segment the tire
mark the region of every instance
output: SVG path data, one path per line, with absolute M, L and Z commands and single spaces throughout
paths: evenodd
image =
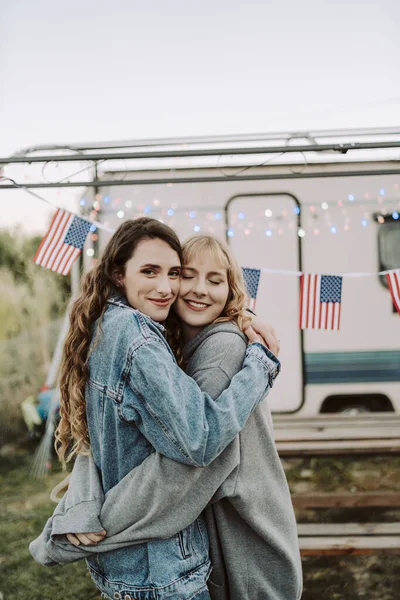
M 339 411 L 340 413 L 345 414 L 352 416 L 355 416 L 372 412 L 370 408 L 368 406 L 359 404 L 361 405 L 346 406 L 343 409 Z

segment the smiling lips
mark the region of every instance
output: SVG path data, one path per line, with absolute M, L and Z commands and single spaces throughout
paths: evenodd
M 161 308 L 165 308 L 168 307 L 172 299 L 173 298 L 161 299 L 156 299 L 148 298 L 154 305 Z
M 191 300 L 184 300 L 185 304 L 192 310 L 197 312 L 201 312 L 206 310 L 209 306 L 208 304 L 203 303 Z

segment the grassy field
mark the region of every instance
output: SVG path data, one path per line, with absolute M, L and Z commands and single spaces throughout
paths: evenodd
M 63 477 L 58 468 L 41 480 L 30 478 L 29 473 L 31 455 L 25 450 L 11 456 L 2 456 L 0 471 L 1 507 L 0 512 L 0 591 L 2 600 L 15 600 L 25 598 L 32 600 L 52 600 L 57 597 L 66 600 L 84 599 L 89 600 L 96 600 L 101 597 L 88 575 L 83 561 L 59 568 L 44 568 L 35 563 L 29 554 L 28 547 L 29 542 L 40 534 L 46 520 L 54 509 L 54 505 L 49 499 L 49 492 Z
M 28 475 L 32 457 L 32 448 L 14 448 L 2 449 L 0 473 L 0 517 L 0 600 L 19 600 L 24 597 L 33 600 L 52 600 L 57 597 L 66 600 L 98 600 L 100 596 L 87 573 L 83 562 L 59 568 L 47 569 L 36 564 L 30 556 L 28 549 L 28 543 L 39 534 L 54 506 L 49 499 L 49 492 L 63 477 L 55 461 L 49 474 L 42 480 L 33 479 Z M 304 600 L 397 600 L 399 596 L 400 574 L 400 556 L 351 557 L 316 557 L 303 559 L 304 577 Z M 357 459 L 298 459 L 285 461 L 285 466 L 292 491 L 394 489 L 400 489 L 400 457 L 390 457 Z M 379 513 L 375 509 L 362 515 L 365 521 L 399 519 L 399 514 Z M 350 520 L 354 517 L 330 510 L 329 520 Z M 322 520 L 321 514 L 308 511 L 298 517 L 302 520 Z M 322 518 L 327 519 L 327 512 Z

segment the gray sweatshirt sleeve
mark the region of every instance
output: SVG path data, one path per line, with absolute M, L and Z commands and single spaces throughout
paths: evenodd
M 223 495 L 229 495 L 229 479 L 233 490 L 236 477 L 229 477 L 239 464 L 239 441 L 237 436 L 222 453 L 206 468 L 192 467 L 172 460 L 158 453 L 153 453 L 108 492 L 102 505 L 102 487 L 97 470 L 91 457 L 78 457 L 74 468 L 69 490 L 54 513 L 52 527 L 48 524 L 41 536 L 30 545 L 31 554 L 40 563 L 49 566 L 87 557 L 89 553 L 99 553 L 150 540 L 168 538 L 189 525 L 197 518 L 226 480 Z M 247 345 L 237 333 L 219 333 L 206 340 L 196 353 L 196 359 L 193 370 L 190 374 L 204 391 L 216 398 L 228 387 L 231 379 L 241 368 Z M 95 546 L 73 546 L 61 535 L 70 532 L 83 533 L 99 531 L 104 528 L 108 532 L 105 540 Z M 272 361 L 271 370 L 277 367 Z M 218 498 L 223 497 L 220 491 Z

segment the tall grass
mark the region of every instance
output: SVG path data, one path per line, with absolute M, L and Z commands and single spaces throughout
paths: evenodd
M 65 309 L 68 298 L 54 275 L 32 264 L 27 266 L 26 278 L 15 280 L 9 269 L 0 268 L 0 446 L 9 441 L 15 440 L 26 433 L 20 408 L 21 403 L 28 395 L 36 394 L 44 383 L 62 321 L 61 315 Z

